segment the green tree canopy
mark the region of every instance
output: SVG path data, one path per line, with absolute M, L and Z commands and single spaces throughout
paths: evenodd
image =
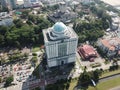
M 5 83 L 5 87 L 9 86 L 13 81 L 13 79 L 14 81 L 13 76 L 11 76 L 7 78 Z

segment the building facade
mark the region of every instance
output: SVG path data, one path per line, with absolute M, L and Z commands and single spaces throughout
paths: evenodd
M 94 49 L 96 48 L 92 48 L 94 47 L 88 44 L 84 44 L 78 47 L 78 52 L 82 59 L 85 60 L 94 61 L 94 60 L 98 55 L 96 50 Z
M 48 67 L 52 67 L 61 65 L 69 63 L 75 62 L 76 58 L 76 52 L 77 48 L 78 38 L 77 34 L 75 33 L 73 29 L 65 25 L 61 22 L 57 22 L 53 27 L 46 29 L 48 30 L 43 30 L 44 40 L 46 53 L 47 57 L 47 61 Z
M 120 54 L 119 51 L 120 53 L 120 38 L 116 37 L 114 38 L 106 39 L 102 39 L 98 40 L 97 44 L 98 44 L 99 47 L 103 52 L 105 54 L 109 57 L 114 57 L 116 55 Z

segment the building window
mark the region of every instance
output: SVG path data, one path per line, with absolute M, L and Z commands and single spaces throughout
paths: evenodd
M 58 46 L 58 56 L 63 56 L 67 55 L 67 43 L 60 43 Z

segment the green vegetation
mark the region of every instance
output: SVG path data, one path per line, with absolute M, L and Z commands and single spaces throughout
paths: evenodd
M 59 8 L 59 4 L 58 4 L 51 6 L 47 6 L 47 9 L 51 11 L 53 11 Z
M 23 54 L 19 52 L 15 52 L 11 54 L 9 54 L 8 58 L 8 62 L 11 62 L 9 63 L 13 62 L 12 63 L 20 60 L 25 60 L 27 58 L 27 54 Z
M 120 78 L 118 77 L 119 78 L 115 78 L 102 82 L 101 82 L 98 84 L 97 84 L 96 88 L 90 86 L 87 90 L 96 90 L 97 87 L 97 90 L 108 90 L 115 87 L 120 85 Z
M 110 63 L 110 61 L 109 60 L 105 60 L 104 64 L 106 64 L 106 65 Z
M 74 23 L 73 28 L 78 34 L 79 38 L 79 42 L 81 43 L 87 41 L 96 41 L 96 40 L 104 35 L 104 29 L 106 29 L 106 26 L 104 26 L 108 24 L 108 23 L 101 20 L 94 20 L 96 21 L 92 21 L 88 22 L 82 21 Z
M 50 25 L 51 27 L 51 23 L 46 19 L 42 17 L 31 15 L 27 14 L 30 13 L 26 11 L 25 13 L 24 11 L 22 15 L 27 15 L 23 17 L 29 18 L 27 19 L 27 23 L 23 23 L 22 19 L 17 19 L 13 21 L 14 23 L 15 24 L 9 27 L 4 26 L 0 26 L 0 47 L 10 46 L 11 47 L 16 47 L 21 48 L 21 46 L 30 45 L 37 44 L 41 45 L 39 44 L 43 44 L 43 39 L 42 30 L 49 27 Z
M 78 83 L 78 79 L 74 80 L 73 79 L 70 83 L 69 88 L 68 90 L 74 90 L 74 88 Z
M 86 68 L 83 73 L 80 75 L 79 79 L 78 86 L 82 86 L 80 87 L 87 89 L 89 85 L 93 84 L 92 83 L 91 80 L 95 80 L 94 81 L 96 84 L 99 80 L 100 75 L 101 77 L 102 71 L 97 69 L 94 71 L 88 72 L 87 73 Z
M 0 77 L 0 84 L 2 81 L 2 77 Z
M 106 12 L 104 8 L 97 6 L 94 5 L 90 7 L 91 12 L 95 14 L 99 19 L 101 18 L 103 20 L 109 20 L 107 21 L 111 22 L 111 16 L 109 16 Z
M 99 67 L 102 65 L 99 63 L 95 63 L 90 65 L 92 68 Z
M 26 60 L 28 57 L 28 53 L 24 53 L 24 54 L 17 50 L 15 51 L 13 50 L 8 53 L 8 58 L 6 59 L 5 57 L 1 57 L 0 60 L 0 65 L 4 64 L 7 63 L 5 64 L 10 63 L 14 63 L 21 60 Z
M 98 0 L 94 0 L 95 2 L 95 4 L 96 2 L 100 9 L 101 8 L 105 10 L 111 11 L 116 13 L 120 13 L 119 10 L 118 10 L 114 7 L 110 5 L 106 4 L 102 1 Z
M 34 63 L 36 63 L 38 60 L 36 56 L 35 56 L 33 57 L 32 57 L 31 61 Z
M 33 46 L 32 48 L 32 52 L 36 52 L 40 50 L 40 46 Z
M 8 12 L 10 10 L 7 8 L 2 6 L 0 1 L 0 12 Z
M 96 82 L 98 82 L 99 78 L 100 74 L 101 76 L 102 71 L 97 69 L 97 70 L 90 72 L 86 72 L 86 70 L 81 74 L 79 78 L 70 79 L 72 78 L 68 79 L 70 80 L 64 79 L 65 80 L 61 79 L 63 80 L 58 80 L 55 84 L 51 85 L 48 85 L 46 88 L 46 90 L 74 90 L 72 89 L 76 86 L 81 86 L 85 88 L 87 88 L 87 85 L 88 87 L 91 83 L 91 79 L 92 79 Z
M 62 80 L 58 80 L 55 84 L 51 85 L 49 85 L 44 89 L 47 90 L 68 90 L 70 82 L 72 81 L 70 80 L 64 79 L 66 80 L 60 79 Z
M 31 90 L 42 90 L 40 89 L 42 88 L 38 87 L 34 89 Z
M 120 78 L 114 79 L 105 82 L 99 83 L 97 85 L 98 90 L 108 90 L 108 89 L 103 89 L 104 88 L 104 86 L 106 86 L 107 83 L 108 83 L 107 87 L 105 87 L 105 88 L 109 88 L 109 89 L 114 87 L 120 85 L 119 79 L 120 80 Z M 73 90 L 75 86 L 78 85 L 78 79 L 75 80 L 73 80 L 70 82 L 70 85 L 69 85 L 70 86 L 68 90 Z M 108 73 L 103 74 L 101 77 L 105 77 L 106 76 L 112 75 L 116 73 L 119 73 L 120 72 L 120 70 L 117 71 L 108 72 Z M 87 90 L 97 90 L 93 87 L 92 86 L 89 86 Z M 85 90 L 83 89 L 83 90 Z M 110 81 L 110 82 L 109 81 Z M 115 83 L 114 83 L 115 82 Z M 105 85 L 104 84 L 105 84 Z M 64 90 L 64 89 L 63 89 Z M 82 90 L 82 89 L 81 89 Z
M 105 71 L 104 71 L 100 77 L 101 78 L 105 77 L 116 74 L 120 73 L 120 69 L 112 71 L 107 70 Z
M 39 69 L 39 64 L 35 69 L 32 74 L 33 75 L 37 78 L 40 78 Z
M 14 81 L 13 76 L 11 76 L 7 78 L 5 83 L 5 87 L 9 86 L 13 81 L 13 79 Z
M 32 53 L 33 56 L 37 56 L 37 53 Z
M 113 60 L 113 62 L 109 69 L 109 71 L 113 71 L 118 69 L 119 68 L 118 61 L 117 60 Z

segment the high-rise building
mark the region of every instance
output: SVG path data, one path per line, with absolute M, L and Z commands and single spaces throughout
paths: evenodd
M 61 22 L 57 22 L 56 24 L 46 30 L 43 30 L 44 41 L 45 45 L 45 49 L 47 57 L 47 61 L 48 67 L 52 67 L 61 65 L 69 63 L 75 62 L 76 58 L 76 52 L 78 40 L 78 36 L 77 35 L 71 27 L 67 26 Z

